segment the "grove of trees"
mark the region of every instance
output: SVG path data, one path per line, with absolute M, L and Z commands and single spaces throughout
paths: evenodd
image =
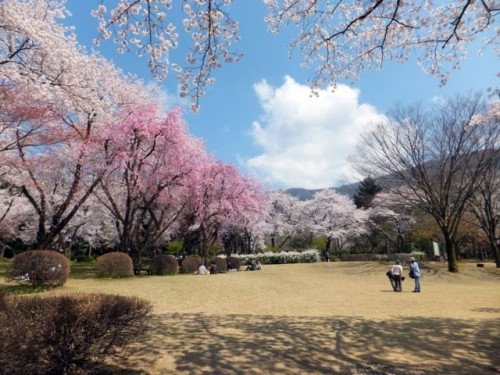
M 231 166 L 215 160 L 205 150 L 202 142 L 189 134 L 179 109 L 168 110 L 155 91 L 139 81 L 127 77 L 111 63 L 96 54 L 88 53 L 76 43 L 76 36 L 58 21 L 65 13 L 61 2 L 32 1 L 24 2 L 7 1 L 0 4 L 0 175 L 2 198 L 0 213 L 3 243 L 21 243 L 24 247 L 36 249 L 65 249 L 78 239 L 86 244 L 126 251 L 136 258 L 149 249 L 165 244 L 172 236 L 195 231 L 201 232 L 200 251 L 206 254 L 213 241 L 226 226 L 251 225 L 263 212 L 260 208 L 263 196 L 259 185 Z
M 480 199 L 481 191 L 491 186 L 492 173 L 496 176 L 500 154 L 500 114 L 496 105 L 489 107 L 486 102 L 477 95 L 457 97 L 428 110 L 417 106 L 397 109 L 390 114 L 386 122 L 377 125 L 375 129 L 365 135 L 357 153 L 357 166 L 360 171 L 386 177 L 390 191 L 399 196 L 401 201 L 410 206 L 419 208 L 435 219 L 443 237 L 450 272 L 458 272 L 457 255 L 457 235 L 472 198 Z M 483 215 L 499 215 L 489 212 L 492 208 L 488 207 Z M 490 236 L 491 247 L 495 249 L 496 241 Z M 484 206 L 480 208 L 476 205 L 476 212 L 485 210 Z
M 122 250 L 136 259 L 151 251 L 166 249 L 168 243 L 183 243 L 176 251 L 208 257 L 213 252 L 252 252 L 266 248 L 281 249 L 299 244 L 338 251 L 408 252 L 422 249 L 415 237 L 438 236 L 444 243 L 450 271 L 458 271 L 457 260 L 464 232 L 481 231 L 499 267 L 499 101 L 489 102 L 479 96 L 461 96 L 429 110 L 418 106 L 396 109 L 366 137 L 357 154 L 357 166 L 365 177 L 353 199 L 326 188 L 304 202 L 281 191 L 266 192 L 258 182 L 244 175 L 234 166 L 216 160 L 206 152 L 202 141 L 189 134 L 181 109 L 166 107 L 156 89 L 126 75 L 103 57 L 78 45 L 73 31 L 60 21 L 67 15 L 63 1 L 27 0 L 3 0 L 0 4 L 0 255 L 10 246 L 15 251 L 26 249 L 55 249 L 67 251 L 73 247 Z M 380 65 L 386 59 L 405 61 L 415 49 L 421 51 L 423 67 L 445 80 L 442 64 L 459 62 L 468 42 L 488 33 L 498 10 L 488 1 L 437 6 L 412 2 L 394 3 L 377 2 L 348 4 L 330 1 L 264 1 L 270 11 L 267 22 L 273 32 L 291 23 L 302 27 L 297 40 L 290 45 L 304 52 L 307 63 L 317 68 L 317 76 L 310 81 L 312 88 L 335 83 L 341 76 L 354 77 L 364 69 Z M 178 3 L 149 0 L 120 0 L 114 10 L 108 11 L 103 0 L 96 10 L 102 39 L 113 37 L 123 49 L 149 55 L 151 71 L 162 79 L 171 71 L 179 73 L 182 95 L 190 95 L 195 108 L 206 84 L 213 82 L 212 69 L 240 58 L 230 50 L 237 39 L 237 23 L 229 17 L 230 0 L 183 0 L 184 30 L 192 36 L 194 45 L 186 67 L 164 58 L 178 44 L 179 34 L 168 14 Z

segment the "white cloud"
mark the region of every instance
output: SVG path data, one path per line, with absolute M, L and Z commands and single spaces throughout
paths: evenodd
M 383 115 L 377 112 L 373 106 L 359 103 L 359 90 L 343 85 L 338 85 L 334 92 L 330 90 L 319 91 L 319 97 L 311 96 L 311 89 L 307 86 L 299 84 L 287 75 L 282 86 L 275 88 L 263 80 L 253 86 L 264 112 L 262 118 L 252 124 L 251 135 L 255 143 L 263 149 L 262 154 L 247 160 L 246 165 L 249 170 L 259 177 L 278 187 L 324 188 L 338 186 L 347 180 L 351 181 L 359 179 L 345 158 L 353 153 L 360 134 L 366 131 L 370 127 L 383 119 Z

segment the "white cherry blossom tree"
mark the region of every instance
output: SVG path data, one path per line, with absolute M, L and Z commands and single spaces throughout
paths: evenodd
M 291 236 L 295 234 L 301 225 L 301 219 L 303 203 L 298 198 L 291 195 L 282 190 L 269 191 L 266 197 L 266 200 L 268 208 L 268 218 L 265 224 L 265 230 L 269 235 L 271 239 L 271 246 L 274 248 L 281 249 Z
M 197 110 L 200 96 L 204 94 L 205 86 L 214 83 L 213 71 L 224 64 L 236 62 L 241 58 L 241 54 L 233 50 L 233 44 L 239 41 L 238 23 L 229 17 L 229 10 L 233 0 L 120 0 L 117 5 L 109 9 L 105 6 L 110 1 L 103 1 L 92 13 L 99 21 L 100 38 L 96 42 L 112 38 L 117 45 L 120 53 L 134 51 L 139 56 L 147 55 L 149 59 L 149 68 L 156 79 L 163 80 L 172 72 L 176 73 L 180 86 L 180 97 L 190 96 L 193 110 Z M 181 42 L 183 31 L 191 39 L 183 62 L 172 59 L 171 55 Z
M 297 30 L 296 36 L 289 42 L 291 54 L 297 50 L 303 56 L 303 65 L 316 71 L 308 81 L 313 90 L 323 87 L 334 86 L 339 79 L 358 79 L 364 71 L 381 68 L 385 61 L 405 62 L 411 58 L 416 58 L 423 71 L 437 77 L 441 84 L 445 84 L 451 71 L 458 68 L 467 55 L 469 45 L 477 41 L 481 51 L 490 49 L 498 54 L 498 33 L 495 27 L 495 21 L 500 11 L 500 6 L 496 0 L 471 0 L 442 2 L 433 0 L 419 1 L 349 0 L 262 0 L 269 11 L 266 19 L 270 32 Z M 233 43 L 239 40 L 237 21 L 230 17 L 232 0 L 120 0 L 117 5 L 108 0 L 101 0 L 93 15 L 98 18 L 101 39 L 113 38 L 120 52 L 134 51 L 139 55 L 149 55 L 149 68 L 157 78 L 163 79 L 172 71 L 176 73 L 181 85 L 181 95 L 191 95 L 194 110 L 198 108 L 199 96 L 203 94 L 206 85 L 214 82 L 213 71 L 223 64 L 238 61 L 242 55 L 235 51 Z M 188 50 L 184 62 L 173 60 L 173 51 L 183 43 Z M 183 32 L 191 39 L 186 46 Z
M 401 252 L 405 242 L 405 238 L 409 233 L 415 221 L 415 217 L 411 213 L 412 208 L 410 204 L 406 204 L 401 198 L 408 195 L 412 192 L 405 188 L 406 192 L 397 195 L 391 192 L 386 193 L 384 192 L 377 194 L 373 201 L 373 207 L 367 210 L 368 218 L 367 225 L 374 231 L 382 236 L 388 242 L 394 245 L 396 251 Z
M 3 178 L 11 186 L 16 186 L 32 205 L 38 219 L 38 226 L 35 247 L 49 247 L 89 197 L 101 178 L 103 165 L 93 168 L 91 146 L 104 125 L 121 105 L 153 100 L 153 96 L 138 82 L 127 79 L 113 64 L 97 55 L 87 53 L 77 44 L 75 35 L 59 22 L 66 14 L 63 1 L 25 0 L 20 1 L 6 0 L 0 3 L 0 149 L 2 156 L 0 163 L 0 173 L 6 172 Z
M 276 32 L 290 25 L 298 27 L 298 34 L 289 44 L 290 48 L 301 51 L 306 66 L 315 68 L 316 73 L 309 82 L 313 89 L 334 84 L 339 78 L 358 79 L 361 73 L 369 69 L 380 69 L 386 60 L 405 62 L 415 55 L 424 72 L 438 77 L 441 84 L 445 84 L 451 70 L 459 68 L 463 60 L 467 55 L 467 46 L 480 38 L 482 47 L 498 52 L 498 34 L 493 24 L 500 11 L 500 6 L 496 0 L 488 0 L 476 1 L 472 0 L 440 2 L 431 0 L 427 1 L 389 1 L 379 0 L 369 1 L 355 0 L 351 1 L 333 0 L 264 0 L 270 12 L 266 19 L 271 31 Z
M 305 202 L 303 210 L 302 221 L 302 225 L 310 229 L 314 234 L 326 236 L 327 240 L 326 248 L 330 249 L 334 240 L 336 243 L 336 248 L 341 249 L 345 245 L 348 239 L 351 239 L 365 232 L 365 223 L 367 215 L 365 210 L 357 209 L 354 203 L 349 197 L 337 193 L 332 189 L 327 189 L 317 192 L 312 199 Z

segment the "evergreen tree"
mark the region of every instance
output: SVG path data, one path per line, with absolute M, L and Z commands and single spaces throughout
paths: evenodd
M 369 208 L 372 206 L 372 202 L 375 196 L 382 191 L 382 187 L 376 182 L 376 180 L 369 176 L 364 179 L 360 184 L 357 191 L 353 196 L 353 200 L 357 208 Z

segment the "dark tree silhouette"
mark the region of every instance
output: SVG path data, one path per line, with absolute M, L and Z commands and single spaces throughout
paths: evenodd
M 376 195 L 382 191 L 382 187 L 372 177 L 368 176 L 361 182 L 356 192 L 353 197 L 353 200 L 357 208 L 368 208 L 372 207 L 372 202 Z

